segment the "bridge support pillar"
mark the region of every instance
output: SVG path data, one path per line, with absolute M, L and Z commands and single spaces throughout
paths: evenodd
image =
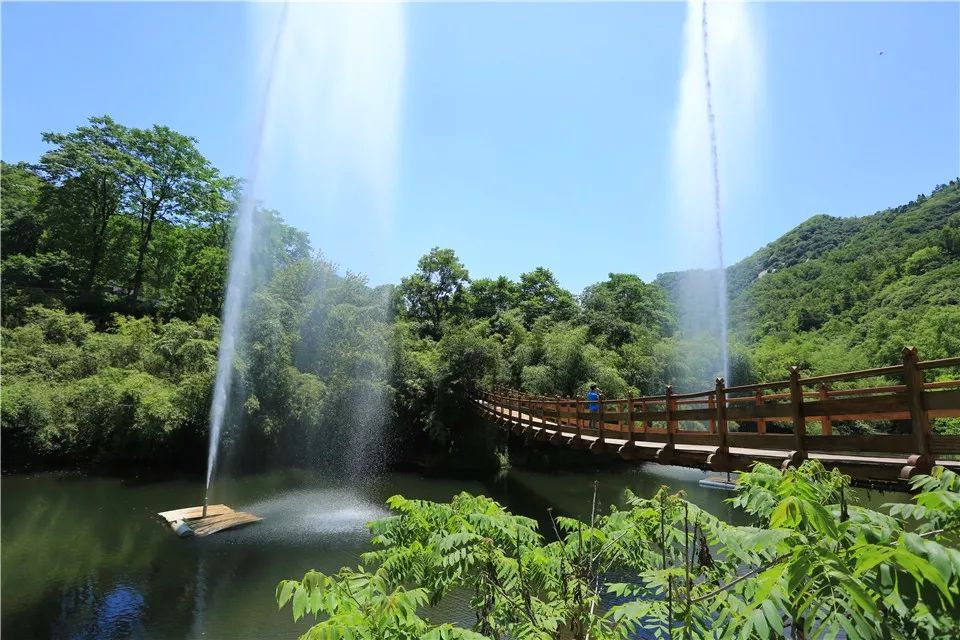
M 656 452 L 656 459 L 659 464 L 671 464 L 675 454 L 675 448 L 673 443 L 668 443 Z
M 790 467 L 798 467 L 807 459 L 807 455 L 806 451 L 790 451 L 781 465 L 781 469 L 785 471 Z
M 607 452 L 609 447 L 607 443 L 602 439 L 598 439 L 591 443 L 588 448 L 590 452 L 596 454 L 601 454 Z
M 906 465 L 901 468 L 899 476 L 903 480 L 908 480 L 917 475 L 923 475 L 928 474 L 932 471 L 935 461 L 931 455 L 925 454 L 914 454 L 909 457 Z
M 632 441 L 629 441 L 619 447 L 616 454 L 623 460 L 634 460 L 640 458 Z
M 708 455 L 706 459 L 706 466 L 715 471 L 734 471 L 732 459 L 727 451 L 722 451 L 718 448 L 715 452 Z

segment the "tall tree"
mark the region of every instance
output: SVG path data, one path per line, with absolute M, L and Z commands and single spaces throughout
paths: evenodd
M 515 305 L 519 290 L 518 284 L 503 275 L 495 279 L 489 278 L 474 279 L 470 284 L 471 303 L 473 315 L 478 318 L 489 318 L 494 316 L 499 312 L 507 311 Z
M 79 127 L 71 133 L 43 133 L 43 140 L 55 146 L 40 158 L 40 171 L 47 181 L 43 199 L 44 207 L 49 210 L 55 245 L 60 245 L 85 262 L 84 274 L 79 285 L 82 292 L 89 292 L 95 286 L 106 248 L 108 228 L 113 217 L 120 213 L 123 196 L 122 168 L 124 164 L 124 149 L 129 136 L 129 130 L 106 116 L 90 119 L 89 125 Z
M 409 277 L 402 279 L 399 291 L 402 301 L 403 309 L 407 316 L 418 323 L 422 334 L 438 340 L 442 335 L 442 321 L 446 318 L 458 317 L 463 311 L 465 287 L 469 282 L 469 274 L 452 249 L 442 249 L 435 247 L 429 253 L 420 258 L 417 271 Z
M 523 314 L 525 324 L 529 329 L 538 318 L 546 316 L 555 321 L 570 320 L 575 316 L 578 310 L 575 297 L 560 286 L 552 272 L 548 268 L 539 267 L 530 272 L 521 274 L 519 288 L 519 305 Z
M 0 249 L 4 258 L 17 254 L 31 255 L 35 253 L 45 225 L 44 217 L 38 205 L 44 182 L 30 166 L 23 163 L 15 164 L 0 162 L 0 218 L 3 240 Z
M 145 260 L 155 233 L 155 226 L 158 222 L 177 223 L 208 220 L 211 213 L 227 211 L 232 207 L 228 195 L 236 189 L 236 181 L 232 178 L 224 177 L 196 148 L 196 139 L 176 132 L 165 126 L 155 125 L 149 129 L 130 129 L 124 161 L 124 173 L 127 183 L 127 203 L 139 223 L 139 235 L 136 252 L 137 257 L 130 289 L 130 299 L 136 299 L 140 294 L 144 283 Z
M 589 324 L 592 336 L 604 336 L 610 347 L 617 348 L 635 339 L 638 329 L 659 336 L 671 327 L 670 305 L 662 288 L 653 284 L 646 284 L 637 275 L 610 273 L 607 281 L 591 285 L 585 289 L 581 297 L 585 320 Z

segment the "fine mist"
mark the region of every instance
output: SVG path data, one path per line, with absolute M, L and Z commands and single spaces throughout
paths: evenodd
M 256 378 L 256 353 L 244 358 L 252 336 L 262 336 L 266 314 L 273 311 L 258 292 L 281 269 L 298 261 L 314 274 L 304 286 L 304 298 L 317 305 L 332 281 L 337 283 L 340 299 L 347 285 L 364 288 L 366 281 L 349 275 L 345 285 L 335 276 L 317 277 L 336 268 L 318 253 L 342 255 L 363 250 L 355 265 L 365 268 L 389 229 L 394 188 L 405 52 L 403 7 L 399 5 L 292 3 L 247 5 L 251 47 L 251 154 L 232 244 L 217 375 L 211 409 L 207 489 L 214 477 L 223 435 L 230 430 L 238 447 L 244 439 L 237 436 L 252 401 L 238 378 Z M 345 403 L 357 408 L 341 413 L 344 423 L 357 419 L 347 443 L 312 432 L 309 443 L 337 454 L 355 474 L 368 465 L 368 458 L 377 454 L 366 444 L 376 440 L 381 421 L 370 416 L 385 417 L 385 398 L 376 384 L 357 384 Z M 276 237 L 276 216 L 257 205 L 261 200 L 271 204 L 283 199 L 281 215 L 309 232 L 316 255 L 297 254 L 298 238 Z M 314 347 L 323 342 L 325 325 L 305 305 L 303 334 L 309 331 Z M 279 175 L 296 178 L 296 193 L 271 187 Z M 321 375 L 315 362 L 304 361 L 295 376 Z M 289 256 L 287 263 L 277 263 L 277 255 Z M 362 379 L 362 370 L 350 374 Z
M 741 2 L 706 3 L 701 0 L 689 0 L 683 33 L 684 45 L 678 104 L 671 141 L 671 186 L 674 227 L 674 251 L 695 271 L 676 274 L 669 287 L 680 312 L 685 341 L 685 366 L 696 387 L 708 388 L 716 375 L 729 380 L 727 300 L 723 241 L 725 212 L 736 203 L 736 195 L 749 185 L 755 138 L 754 133 L 760 106 L 761 59 L 749 4 Z

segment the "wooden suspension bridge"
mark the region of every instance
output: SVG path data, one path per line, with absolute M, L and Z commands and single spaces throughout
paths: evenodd
M 675 393 L 669 385 L 662 396 L 610 399 L 601 396 L 598 403 L 581 398 L 544 397 L 503 389 L 476 394 L 472 399 L 482 416 L 527 439 L 617 455 L 625 459 L 725 471 L 743 471 L 759 460 L 786 468 L 811 458 L 863 481 L 901 481 L 930 470 L 935 463 L 960 470 L 960 436 L 933 433 L 932 419 L 960 416 L 960 357 L 920 362 L 916 349 L 905 347 L 900 364 L 872 369 L 803 378 L 798 367 L 790 367 L 789 380 L 727 387 L 719 377 L 713 390 L 691 393 Z M 834 435 L 835 421 L 882 421 L 882 434 Z

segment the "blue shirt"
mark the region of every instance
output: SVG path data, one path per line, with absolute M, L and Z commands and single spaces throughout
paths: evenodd
M 587 393 L 586 398 L 590 401 L 594 401 L 588 404 L 588 410 L 592 412 L 597 412 L 599 409 L 599 405 L 596 401 L 599 400 L 599 393 L 592 390 Z

